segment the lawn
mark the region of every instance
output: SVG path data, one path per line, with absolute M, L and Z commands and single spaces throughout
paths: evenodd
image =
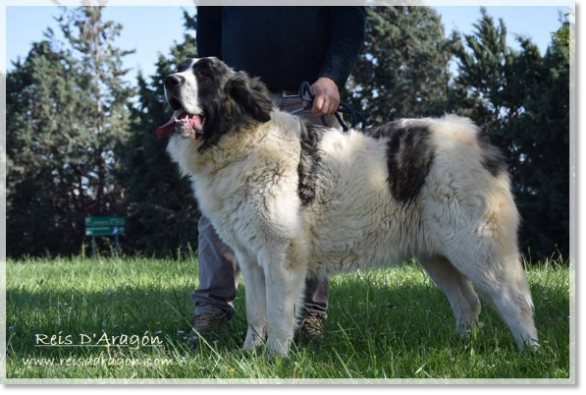
M 510 331 L 489 308 L 483 305 L 480 328 L 464 339 L 455 334 L 453 317 L 447 300 L 420 269 L 414 264 L 335 277 L 331 282 L 329 317 L 322 340 L 297 340 L 289 359 L 269 358 L 260 350 L 251 353 L 240 350 L 246 328 L 243 289 L 241 284 L 236 304 L 238 313 L 231 323 L 233 337 L 220 339 L 195 349 L 190 348 L 185 338 L 190 329 L 193 306 L 189 294 L 197 285 L 197 259 L 169 260 L 134 258 L 104 258 L 88 258 L 15 261 L 7 262 L 7 378 L 411 378 L 569 378 L 569 265 L 556 261 L 547 261 L 531 266 L 528 273 L 534 300 L 541 347 L 537 353 L 517 351 Z M 73 344 L 79 343 L 80 334 L 102 336 L 139 335 L 141 339 L 145 334 L 162 339 L 163 346 L 119 347 L 40 347 L 35 345 L 37 334 L 56 335 L 55 341 L 65 343 L 69 334 Z

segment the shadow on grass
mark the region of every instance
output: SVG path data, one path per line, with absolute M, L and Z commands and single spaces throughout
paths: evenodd
M 296 339 L 290 359 L 279 366 L 266 362 L 275 377 L 290 377 L 297 367 L 296 362 L 306 364 L 310 360 L 314 370 L 302 371 L 303 377 L 381 377 L 417 377 L 417 368 L 425 365 L 428 373 L 435 377 L 545 377 L 555 370 L 568 371 L 569 318 L 569 293 L 553 281 L 549 284 L 533 284 L 532 288 L 536 310 L 536 322 L 543 346 L 538 367 L 531 368 L 536 362 L 517 354 L 511 333 L 498 317 L 484 305 L 480 320 L 485 325 L 465 340 L 455 333 L 455 324 L 447 298 L 424 276 L 413 271 L 410 277 L 393 276 L 388 272 L 339 277 L 331 281 L 330 302 L 324 336 L 315 340 Z M 218 377 L 218 369 L 201 362 L 227 360 L 256 360 L 264 355 L 262 351 L 251 354 L 240 351 L 246 329 L 243 287 L 240 286 L 235 304 L 237 315 L 230 323 L 231 335 L 211 340 L 207 346 L 190 349 L 186 337 L 191 328 L 193 307 L 188 286 L 158 285 L 140 287 L 128 285 L 96 291 L 58 290 L 46 284 L 37 284 L 34 289 L 12 288 L 7 290 L 8 360 L 15 360 L 23 357 L 94 355 L 103 352 L 104 348 L 40 348 L 35 346 L 35 334 L 60 335 L 139 335 L 148 334 L 159 337 L 167 343 L 164 349 L 139 349 L 135 355 L 174 355 L 196 360 L 201 364 L 197 371 L 186 369 L 176 377 Z M 497 362 L 504 354 L 512 361 L 507 370 Z
M 193 306 L 189 296 L 193 289 L 185 288 L 138 288 L 129 286 L 100 292 L 45 290 L 41 287 L 34 291 L 19 289 L 7 289 L 7 329 L 13 350 L 29 349 L 34 346 L 35 334 L 77 334 L 81 333 L 136 334 L 142 335 L 146 331 L 180 339 L 186 334 L 192 323 Z M 398 336 L 411 343 L 427 339 L 437 343 L 439 335 L 449 334 L 454 331 L 455 324 L 448 302 L 444 295 L 427 280 L 416 284 L 387 284 L 365 280 L 344 279 L 332 282 L 325 338 L 330 334 L 346 333 L 350 341 L 366 336 Z M 567 292 L 560 292 L 538 285 L 532 285 L 536 311 L 536 323 L 541 332 L 546 332 L 552 328 L 568 324 L 569 301 Z M 232 329 L 242 337 L 246 327 L 242 285 L 235 303 L 237 315 L 231 322 Z M 487 306 L 483 305 L 481 321 L 508 333 L 507 329 Z

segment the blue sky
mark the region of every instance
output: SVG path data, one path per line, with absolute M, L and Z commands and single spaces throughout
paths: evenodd
M 139 69 L 149 76 L 154 70 L 154 64 L 159 53 L 167 54 L 174 41 L 181 41 L 184 33 L 182 7 L 107 7 L 104 11 L 104 17 L 124 24 L 124 29 L 117 42 L 119 46 L 125 49 L 135 49 L 136 53 L 125 58 L 125 66 L 131 69 L 127 77 L 133 81 Z M 7 44 L 6 53 L 8 65 L 2 65 L 0 71 L 11 70 L 10 62 L 19 56 L 24 57 L 30 49 L 31 43 L 42 39 L 44 30 L 50 26 L 57 30 L 57 25 L 53 18 L 61 13 L 57 7 L 7 7 L 7 19 L 6 32 Z M 552 32 L 560 26 L 559 14 L 568 10 L 564 7 L 487 7 L 490 15 L 503 19 L 508 30 L 508 44 L 516 48 L 514 37 L 519 34 L 532 38 L 543 52 L 550 41 Z M 456 29 L 464 33 L 469 33 L 480 16 L 479 6 L 464 7 L 455 5 L 454 7 L 435 7 L 441 15 L 447 32 Z M 190 13 L 195 10 L 187 8 Z

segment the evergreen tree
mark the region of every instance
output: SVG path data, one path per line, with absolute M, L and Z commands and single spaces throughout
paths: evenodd
M 166 103 L 163 87 L 163 79 L 176 70 L 177 64 L 186 58 L 197 57 L 194 38 L 196 18 L 184 12 L 186 33 L 183 42 L 173 47 L 169 57 L 159 56 L 155 73 L 148 83 L 142 75 L 138 76 L 139 100 L 137 108 L 133 110 L 133 131 L 123 154 L 123 166 L 117 174 L 119 182 L 125 186 L 128 211 L 128 232 L 131 237 L 132 248 L 137 252 L 158 256 L 175 255 L 192 246 L 197 247 L 197 224 L 199 217 L 197 206 L 189 181 L 181 176 L 166 152 L 167 138 L 159 139 L 155 134 L 156 128 L 168 120 L 172 111 Z
M 348 86 L 355 108 L 362 109 L 367 116 L 370 124 L 380 124 L 397 118 L 442 115 L 445 109 L 450 82 L 449 63 L 451 58 L 452 39 L 446 39 L 440 17 L 434 9 L 427 7 L 368 7 L 365 42 L 360 55 L 352 71 Z
M 18 60 L 7 76 L 7 129 L 10 175 L 8 179 L 8 252 L 11 256 L 78 253 L 84 236 L 84 216 L 120 213 L 121 189 L 114 184 L 113 171 L 117 164 L 115 149 L 126 138 L 129 128 L 128 104 L 132 91 L 122 79 L 126 71 L 121 68 L 121 58 L 130 52 L 114 47 L 114 40 L 120 34 L 121 25 L 102 20 L 102 7 L 82 7 L 74 9 L 64 9 L 58 21 L 66 40 L 61 43 L 50 28 L 45 34 L 46 40 L 36 43 L 24 61 Z
M 523 241 L 535 257 L 551 256 L 556 251 L 567 257 L 569 253 L 569 172 L 570 168 L 569 139 L 570 118 L 569 111 L 570 84 L 569 73 L 569 41 L 554 39 L 539 63 L 539 67 L 526 61 L 526 56 L 521 56 L 515 66 L 515 70 L 510 83 L 523 79 L 527 80 L 525 90 L 516 93 L 522 105 L 517 115 L 510 118 L 508 131 L 511 133 L 515 148 L 519 153 L 517 195 L 525 226 L 522 230 Z M 531 45 L 523 44 L 524 52 L 537 52 L 537 48 L 531 49 Z M 569 24 L 565 20 L 559 32 L 562 32 Z

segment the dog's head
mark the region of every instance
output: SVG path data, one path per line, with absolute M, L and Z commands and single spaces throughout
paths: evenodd
M 257 79 L 249 77 L 245 72 L 236 72 L 221 61 L 216 58 L 202 58 L 200 59 L 189 59 L 179 64 L 177 72 L 168 76 L 164 81 L 166 99 L 175 112 L 170 121 L 157 129 L 157 133 L 161 138 L 175 133 L 184 137 L 196 139 L 201 142 L 199 149 L 203 150 L 217 143 L 223 135 L 248 128 L 251 123 L 264 123 L 270 121 L 273 104 L 268 91 L 264 84 Z

